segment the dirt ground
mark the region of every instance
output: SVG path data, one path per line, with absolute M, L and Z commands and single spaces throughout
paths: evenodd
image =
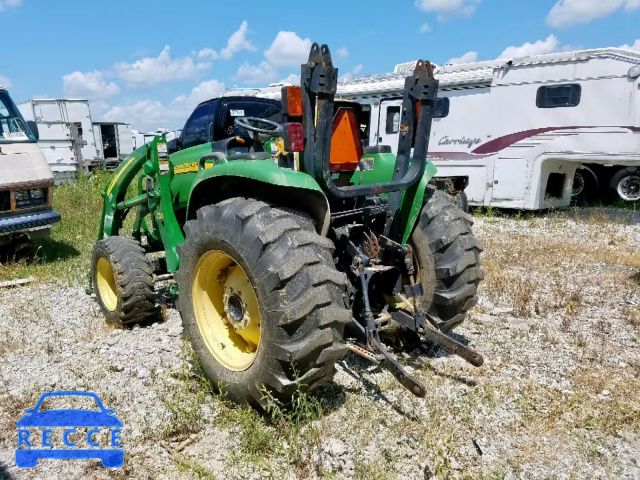
M 188 346 L 183 342 L 179 314 L 167 309 L 164 322 L 124 331 L 105 326 L 94 300 L 84 294 L 83 287 L 55 281 L 0 291 L 0 478 L 223 478 L 492 479 L 640 479 L 640 225 L 613 222 L 597 213 L 576 220 L 570 215 L 555 214 L 530 217 L 479 217 L 474 228 L 485 247 L 483 262 L 487 275 L 480 291 L 480 302 L 456 334 L 485 357 L 485 365 L 476 369 L 444 351 L 416 351 L 399 358 L 428 388 L 425 399 L 417 399 L 401 388 L 391 376 L 350 355 L 339 364 L 335 380 L 312 395 L 299 398 L 292 412 L 273 411 L 269 416 L 226 405 L 212 393 L 193 367 Z M 98 393 L 107 408 L 113 408 L 123 422 L 124 468 L 109 472 L 95 460 L 41 460 L 34 470 L 15 468 L 16 423 L 25 408 L 32 408 L 42 393 L 54 390 L 86 390 Z

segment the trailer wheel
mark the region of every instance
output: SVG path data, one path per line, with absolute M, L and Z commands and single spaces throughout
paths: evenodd
M 146 256 L 144 250 L 137 241 L 129 237 L 114 236 L 106 238 L 96 243 L 93 250 L 92 261 L 92 274 L 93 288 L 96 293 L 101 309 L 109 322 L 123 326 L 138 323 L 151 319 L 157 312 L 154 288 L 152 263 Z
M 233 198 L 214 205 L 202 207 L 197 214 L 197 219 L 187 222 L 185 229 L 186 241 L 177 248 L 181 261 L 177 277 L 180 292 L 178 305 L 186 332 L 206 376 L 219 391 L 234 402 L 260 408 L 266 407 L 265 390 L 282 402 L 288 403 L 299 388 L 312 389 L 332 378 L 335 370 L 335 362 L 346 354 L 347 347 L 343 339 L 344 326 L 351 321 L 351 311 L 344 306 L 348 278 L 336 270 L 332 260 L 333 243 L 317 234 L 312 222 L 300 215 L 251 199 Z
M 610 186 L 611 191 L 615 193 L 617 197 L 625 201 L 634 202 L 640 200 L 640 169 L 633 167 L 626 167 L 617 172 L 611 179 Z
M 437 319 L 441 331 L 447 332 L 462 323 L 466 314 L 477 302 L 476 294 L 479 283 L 484 277 L 484 272 L 480 265 L 480 256 L 482 246 L 472 233 L 470 217 L 457 208 L 448 194 L 436 190 L 429 201 L 423 207 L 419 221 L 411 238 L 417 263 L 420 280 L 424 288 L 425 293 L 419 300 L 421 308 L 432 314 Z
M 595 173 L 589 167 L 582 166 L 577 169 L 574 176 L 572 191 L 572 202 L 579 204 L 584 204 L 592 202 L 596 199 L 599 185 L 598 179 Z

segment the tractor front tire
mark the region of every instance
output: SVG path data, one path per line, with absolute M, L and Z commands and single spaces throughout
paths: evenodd
M 476 294 L 479 283 L 485 276 L 480 264 L 480 255 L 482 246 L 472 233 L 470 217 L 455 206 L 453 199 L 446 193 L 436 190 L 423 208 L 417 225 L 412 235 L 411 240 L 417 261 L 420 279 L 425 291 L 424 296 L 420 298 L 420 307 L 434 316 L 438 323 L 441 331 L 448 332 L 463 321 L 468 310 L 477 304 Z
M 351 320 L 351 311 L 345 307 L 347 277 L 335 269 L 332 259 L 333 243 L 317 234 L 311 221 L 299 213 L 275 207 L 253 199 L 233 198 L 214 205 L 202 207 L 197 213 L 197 219 L 188 221 L 185 227 L 185 242 L 178 247 L 180 266 L 176 276 L 179 288 L 178 306 L 186 333 L 199 360 L 205 375 L 224 396 L 237 403 L 264 409 L 272 397 L 285 404 L 291 401 L 298 389 L 312 389 L 331 379 L 335 370 L 334 364 L 348 352 L 343 337 L 344 328 Z
M 156 301 L 153 278 L 153 265 L 138 242 L 132 238 L 128 237 L 113 236 L 104 239 L 96 243 L 93 250 L 92 259 L 92 275 L 93 289 L 96 293 L 99 304 L 108 322 L 121 326 L 131 325 L 150 320 L 157 314 Z

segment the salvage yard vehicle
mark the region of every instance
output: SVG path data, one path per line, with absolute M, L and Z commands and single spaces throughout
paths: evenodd
M 60 214 L 52 209 L 53 194 L 53 174 L 42 152 L 36 143 L 36 139 L 5 88 L 0 87 L 0 247 L 21 245 L 30 240 L 45 237 L 50 234 L 52 226 L 61 220 Z
M 470 205 L 534 210 L 567 206 L 573 200 L 590 202 L 602 199 L 640 200 L 640 53 L 628 50 L 608 48 L 461 64 L 438 67 L 436 74 L 442 85 L 437 103 L 429 155 L 437 166 L 439 180 L 465 190 Z M 355 78 L 339 86 L 338 96 L 363 103 L 371 116 L 370 145 L 389 144 L 397 139 L 404 78 L 413 68 L 415 62 L 397 65 L 394 74 Z
M 281 105 L 257 98 L 216 99 L 197 106 L 178 141 L 170 149 L 162 136 L 137 150 L 117 169 L 104 190 L 104 206 L 99 236 L 92 255 L 92 288 L 107 319 L 125 326 L 155 317 L 157 307 L 153 281 L 175 273 L 178 306 L 186 333 L 211 384 L 235 402 L 264 409 L 270 396 L 288 403 L 299 389 L 312 389 L 332 378 L 336 363 L 350 350 L 391 372 L 404 387 L 421 398 L 427 394 L 424 386 L 398 363 L 385 343 L 401 348 L 413 348 L 427 342 L 441 345 L 478 367 L 484 360 L 478 353 L 447 335 L 477 302 L 476 290 L 484 275 L 478 259 L 482 249 L 472 232 L 470 218 L 453 205 L 451 197 L 427 186 L 437 170 L 426 157 L 438 86 L 429 62 L 420 61 L 405 84 L 397 157 L 385 145 L 364 149 L 360 140 L 357 104 L 334 101 L 338 76 L 327 45 L 313 44 L 308 63 L 302 65 L 301 87 L 283 87 Z M 132 236 L 121 236 L 126 215 L 136 211 Z M 127 198 L 128 186 L 137 179 L 138 195 Z M 212 141 L 221 125 L 230 137 Z

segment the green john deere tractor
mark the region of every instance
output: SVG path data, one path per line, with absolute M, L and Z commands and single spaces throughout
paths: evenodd
M 151 319 L 157 311 L 156 280 L 171 278 L 186 333 L 207 377 L 235 402 L 264 407 L 265 391 L 287 403 L 298 388 L 314 388 L 332 377 L 335 365 L 349 350 L 389 370 L 414 395 L 425 396 L 425 387 L 398 364 L 387 346 L 413 348 L 427 342 L 441 345 L 478 367 L 484 361 L 479 354 L 446 335 L 476 302 L 476 290 L 484 275 L 479 263 L 481 246 L 472 234 L 470 218 L 453 205 L 450 196 L 427 186 L 436 170 L 426 156 L 438 83 L 428 62 L 420 61 L 405 86 L 397 158 L 386 147 L 362 148 L 356 103 L 334 101 L 338 75 L 327 46 L 312 45 L 308 63 L 302 66 L 301 87 L 283 87 L 281 105 L 254 97 L 199 105 L 178 142 L 168 145 L 162 136 L 132 153 L 115 172 L 105 189 L 102 222 L 92 261 L 92 287 L 108 320 L 126 325 Z M 135 210 L 133 236 L 120 236 L 125 217 Z M 126 198 L 128 187 L 137 178 L 138 196 Z M 220 124 L 206 121 L 213 112 L 226 120 Z M 219 129 L 229 137 L 213 141 Z

